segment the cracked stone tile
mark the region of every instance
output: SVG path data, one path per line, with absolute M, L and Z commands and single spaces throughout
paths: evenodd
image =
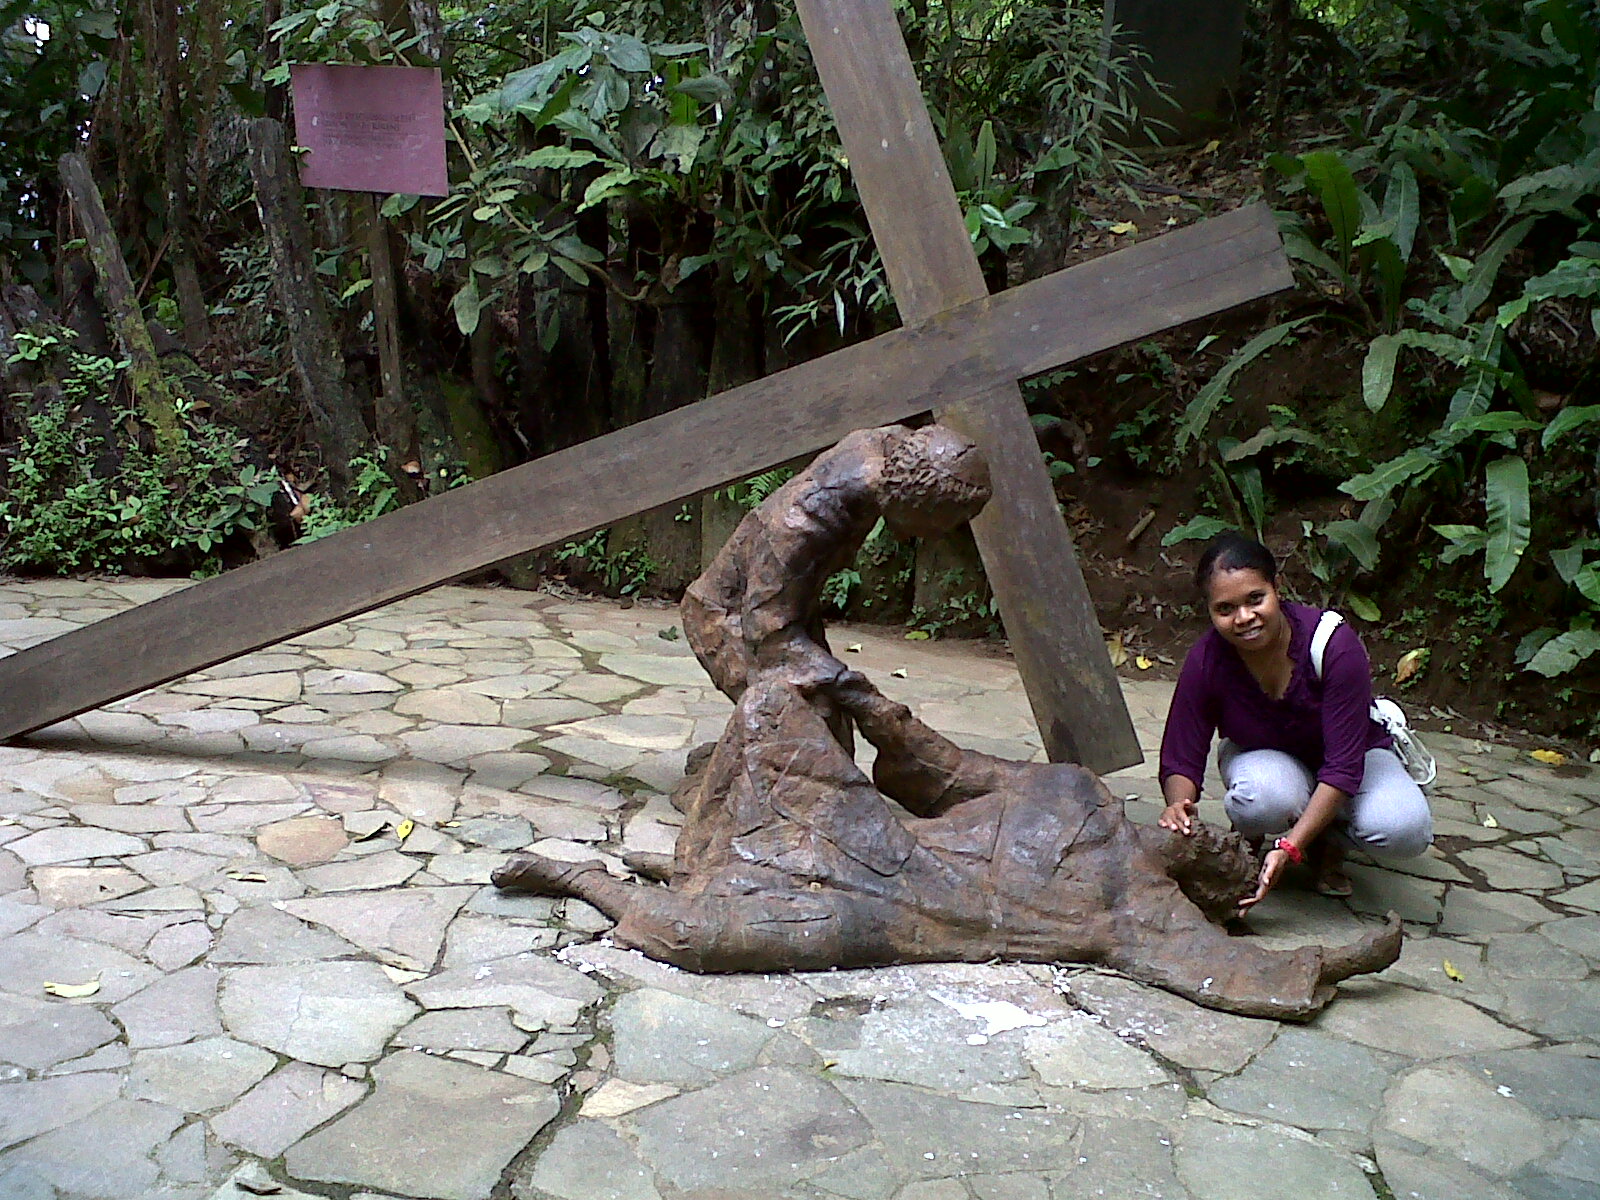
M 1554 918 L 1557 914 L 1534 898 L 1515 893 L 1479 892 L 1460 885 L 1453 885 L 1448 890 L 1438 931 L 1445 934 L 1484 935 L 1505 932 L 1521 932 Z
M 377 1059 L 391 1036 L 418 1012 L 376 964 L 368 962 L 314 962 L 291 965 L 245 966 L 228 971 L 221 990 L 220 1005 L 227 1029 L 234 1037 L 303 1061 L 331 1067 Z
M 501 718 L 501 704 L 493 698 L 463 688 L 440 688 L 436 690 L 412 692 L 402 696 L 396 702 L 392 710 L 397 714 L 415 716 L 445 724 L 462 725 L 499 725 Z
M 471 780 L 474 785 L 499 789 L 512 789 L 539 776 L 551 767 L 551 760 L 543 755 L 525 752 L 499 752 L 477 756 L 466 761 L 466 766 L 472 771 Z
M 445 1200 L 483 1200 L 508 1164 L 559 1111 L 559 1101 L 548 1091 L 530 1090 L 527 1084 L 504 1074 L 405 1050 L 386 1059 L 372 1071 L 376 1086 L 372 1095 L 330 1125 L 289 1148 L 284 1166 L 293 1178 L 329 1183 L 373 1186 L 404 1195 L 435 1197 Z
M 1187 1067 L 1231 1073 L 1240 1069 L 1270 1042 L 1278 1030 L 1278 1023 L 1206 1010 L 1174 995 L 1113 976 L 1081 972 L 1069 978 L 1070 997 L 1104 1019 L 1111 1030 L 1150 1046 L 1165 1058 Z
M 1111 1089 L 1139 1088 L 1168 1082 L 1167 1074 L 1146 1054 L 1118 1038 L 1108 1028 L 1084 1014 L 1075 1012 L 1060 1016 L 1044 1027 L 1027 1029 L 1022 1033 L 1027 1063 L 1044 1083 L 1051 1086 L 1072 1086 Z
M 264 1079 L 224 1112 L 211 1119 L 210 1125 L 218 1138 L 247 1152 L 266 1158 L 275 1158 L 311 1130 L 333 1118 L 368 1093 L 367 1084 L 350 1079 L 335 1071 L 292 1060 Z
M 1503 1178 L 1555 1150 L 1559 1142 L 1552 1127 L 1514 1098 L 1498 1091 L 1481 1074 L 1456 1063 L 1423 1065 L 1401 1078 L 1385 1096 L 1382 1124 L 1389 1132 L 1461 1160 L 1493 1177 Z
M 406 686 L 378 672 L 337 668 L 328 670 L 310 670 L 305 673 L 304 690 L 307 695 L 320 696 L 404 692 Z
M 1565 880 L 1560 868 L 1554 864 L 1500 849 L 1478 848 L 1463 852 L 1459 857 L 1461 862 L 1482 872 L 1489 886 L 1494 890 L 1527 891 L 1543 891 L 1564 886 Z
M 427 1010 L 508 1006 L 529 1023 L 548 1028 L 572 1027 L 579 1021 L 584 1009 L 600 1000 L 602 992 L 588 976 L 541 955 L 525 954 L 481 964 L 455 968 L 405 986 L 405 991 Z
M 125 789 L 119 789 L 118 802 L 112 805 L 80 805 L 73 810 L 74 815 L 81 823 L 132 834 L 145 834 L 186 831 L 191 828 L 186 814 L 182 808 L 172 804 L 139 804 L 123 800 L 119 794 Z M 196 792 L 192 800 L 200 799 L 200 793 Z
M 624 770 L 638 761 L 646 752 L 637 748 L 618 745 L 604 740 L 568 734 L 544 739 L 540 744 L 541 749 L 548 750 L 585 764 L 591 764 L 608 772 Z
M 213 942 L 212 932 L 203 921 L 190 921 L 168 926 L 160 930 L 151 940 L 146 950 L 146 955 L 161 971 L 170 972 L 188 965 L 203 956 L 211 949 Z
M 175 691 L 210 696 L 267 700 L 281 702 L 295 702 L 301 697 L 302 685 L 300 674 L 292 671 L 280 671 L 220 679 L 189 679 L 167 685 Z
M 253 834 L 257 831 L 305 813 L 312 807 L 306 800 L 259 804 L 252 803 L 200 804 L 189 809 L 190 818 L 197 832 L 229 834 Z
M 6 1154 L 0 1161 L 0 1168 L 25 1168 L 68 1195 L 119 1197 L 141 1197 L 155 1188 L 161 1175 L 153 1156 L 183 1122 L 183 1115 L 172 1109 L 144 1101 L 116 1099 L 109 1102 L 77 1120 L 61 1126 Z
M 399 891 L 329 896 L 285 902 L 283 909 L 294 916 L 328 929 L 352 943 L 404 968 L 429 970 L 438 957 L 449 924 L 476 889 L 468 887 L 412 888 Z
M 605 711 L 594 704 L 578 698 L 562 698 L 540 695 L 527 699 L 506 699 L 503 705 L 503 719 L 507 725 L 531 731 L 544 729 L 561 722 L 601 715 Z
M 514 924 L 501 919 L 468 914 L 457 918 L 451 925 L 445 939 L 444 969 L 461 967 L 553 948 L 557 937 L 556 931 L 539 925 Z
M 398 749 L 377 737 L 361 734 L 348 735 L 307 741 L 301 745 L 301 752 L 310 759 L 337 761 L 353 764 L 370 764 L 386 762 L 399 757 Z
M 209 962 L 221 965 L 260 965 L 289 962 L 321 960 L 359 955 L 358 948 L 331 933 L 313 928 L 285 912 L 272 907 L 242 908 L 228 918 L 222 927 L 217 946 L 209 956 Z

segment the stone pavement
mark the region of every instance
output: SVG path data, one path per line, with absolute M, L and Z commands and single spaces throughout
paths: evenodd
M 1439 736 L 1438 849 L 1399 871 L 1358 866 L 1350 904 L 1285 889 L 1263 906 L 1255 925 L 1276 943 L 1353 937 L 1357 923 L 1393 907 L 1410 922 L 1404 957 L 1384 975 L 1353 983 L 1318 1021 L 1299 1027 L 1225 1016 L 1096 969 L 990 964 L 757 977 L 694 977 L 607 944 L 605 918 L 580 902 L 501 897 L 485 882 L 507 851 L 527 846 L 572 858 L 671 848 L 678 816 L 665 801 L 690 746 L 716 736 L 728 711 L 673 632 L 674 611 L 449 587 L 218 667 L 0 749 L 0 1197 L 6 1200 L 242 1200 L 250 1195 L 525 1200 L 1065 1200 L 1069 1198 L 1567 1200 L 1600 1195 L 1600 778 L 1586 767 L 1552 770 L 1504 746 Z M 1038 748 L 1011 665 L 978 647 L 904 642 L 889 631 L 839 630 L 834 639 L 887 691 L 966 745 L 1026 757 Z M 178 586 L 145 581 L 0 583 L 0 645 L 15 649 Z M 1126 687 L 1146 747 L 1155 745 L 1169 686 L 1133 680 Z M 1157 792 L 1152 762 L 1108 780 L 1140 819 L 1153 819 Z M 78 999 L 47 995 L 50 983 L 97 987 Z

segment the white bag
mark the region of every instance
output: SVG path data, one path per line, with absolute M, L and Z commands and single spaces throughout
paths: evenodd
M 1393 748 L 1412 779 L 1425 788 L 1433 783 L 1437 774 L 1435 759 L 1408 724 L 1404 712 L 1396 702 L 1386 697 L 1375 697 L 1368 715 L 1386 730 L 1393 739 Z M 1311 642 L 1311 659 L 1316 678 L 1323 679 L 1323 661 L 1327 645 L 1335 629 L 1344 622 L 1340 613 L 1325 609 L 1320 618 Z

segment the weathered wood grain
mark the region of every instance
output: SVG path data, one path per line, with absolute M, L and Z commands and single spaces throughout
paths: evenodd
M 576 537 L 643 509 L 679 500 L 832 443 L 852 429 L 899 420 L 1014 379 L 1282 289 L 1289 281 L 1270 214 L 1259 208 L 1231 213 L 941 314 L 918 327 L 893 332 L 620 431 L 540 459 L 306 546 L 298 547 L 0 659 L 0 740 L 12 738 L 147 688 L 448 581 L 508 557 Z
M 995 497 L 971 524 L 1047 755 L 1053 761 L 1075 761 L 1102 773 L 1141 762 L 1141 751 L 1064 521 L 1014 376 L 945 399 L 934 408 L 939 419 L 974 440 L 990 462 Z M 799 13 L 903 320 L 912 326 L 988 292 L 890 0 L 798 0 Z M 1026 345 L 1031 337 L 1019 326 L 1002 336 Z

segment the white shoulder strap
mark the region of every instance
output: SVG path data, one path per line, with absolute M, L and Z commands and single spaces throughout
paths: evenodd
M 1343 623 L 1343 616 L 1334 610 L 1325 610 L 1321 615 L 1311 641 L 1310 654 L 1315 677 L 1320 681 L 1323 677 L 1323 662 L 1328 643 L 1335 630 Z

